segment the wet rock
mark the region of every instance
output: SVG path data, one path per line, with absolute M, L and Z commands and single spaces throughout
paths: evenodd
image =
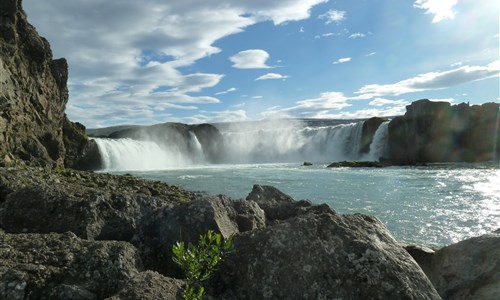
M 446 102 L 433 102 L 425 99 L 413 102 L 406 107 L 406 112 L 404 116 L 394 118 L 389 124 L 389 138 L 388 142 L 391 162 L 395 164 L 408 164 L 442 162 L 459 162 L 463 161 L 472 162 L 491 160 L 495 156 L 492 152 L 496 148 L 498 158 L 500 146 L 500 131 L 496 130 L 497 126 L 497 116 L 500 108 L 500 104 L 494 103 L 486 103 L 480 106 L 476 105 L 471 106 L 464 103 L 453 106 Z M 497 146 L 492 145 L 496 140 Z M 497 138 L 493 137 L 496 132 Z
M 339 168 L 343 167 L 358 168 L 381 168 L 390 166 L 391 165 L 387 162 L 364 161 L 363 161 L 343 161 L 339 162 L 335 162 L 328 165 L 327 168 Z
M 235 252 L 224 261 L 220 272 L 224 287 L 216 297 L 224 299 L 403 299 L 441 299 L 425 275 L 408 253 L 394 240 L 380 221 L 375 218 L 363 215 L 340 216 L 326 206 L 322 207 L 313 206 L 301 214 L 262 229 L 238 234 L 234 238 Z
M 138 274 L 132 278 L 122 290 L 116 295 L 106 299 L 111 300 L 139 300 L 162 299 L 183 299 L 182 294 L 184 282 L 182 280 L 165 277 L 156 272 L 151 271 L 147 271 Z
M 130 279 L 142 269 L 142 265 L 135 248 L 126 242 L 104 241 L 97 242 L 79 239 L 73 233 L 57 234 L 7 234 L 0 231 L 0 238 L 2 242 L 0 246 L 0 299 L 101 299 L 112 295 L 119 291 Z
M 361 140 L 359 146 L 360 151 L 359 149 L 360 154 L 365 154 L 369 153 L 370 149 L 370 146 L 373 140 L 374 135 L 378 128 L 382 123 L 386 121 L 385 119 L 377 117 L 373 117 L 363 122 L 362 133 Z

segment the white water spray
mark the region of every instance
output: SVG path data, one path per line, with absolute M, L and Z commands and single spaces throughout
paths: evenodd
M 492 160 L 495 161 L 497 160 L 497 147 L 499 130 L 500 114 L 500 106 L 497 112 L 495 127 L 494 132 L 493 141 Z
M 304 127 L 302 123 L 281 121 L 268 123 L 260 128 L 232 128 L 221 133 L 224 140 L 224 144 L 221 163 L 231 164 L 262 163 L 281 163 L 310 161 L 320 163 L 329 163 L 334 161 L 359 159 L 359 153 L 363 122 L 319 127 Z M 190 132 L 188 142 L 175 137 L 165 136 L 161 138 L 169 142 L 140 141 L 129 139 L 95 139 L 102 155 L 105 169 L 110 170 L 156 170 L 197 165 L 204 165 L 208 163 L 205 157 L 203 146 L 198 140 L 194 133 Z
M 375 133 L 373 137 L 369 152 L 365 160 L 375 161 L 379 161 L 381 156 L 387 158 L 388 146 L 388 137 L 389 133 L 388 130 L 389 120 L 380 124 Z
M 104 165 L 104 169 L 118 171 L 141 170 L 158 170 L 175 167 L 187 166 L 191 164 L 191 158 L 182 153 L 173 149 L 164 149 L 154 142 L 146 141 L 139 141 L 127 138 L 119 139 L 108 139 L 96 138 L 95 140 L 101 153 Z

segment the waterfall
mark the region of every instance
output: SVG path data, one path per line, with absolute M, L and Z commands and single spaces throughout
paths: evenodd
M 177 167 L 186 166 L 191 164 L 191 158 L 184 153 L 163 147 L 160 147 L 157 143 L 149 141 L 139 141 L 127 138 L 117 139 L 94 138 L 97 144 L 103 160 L 104 165 L 104 169 L 109 170 L 121 171 L 130 170 L 159 170 L 172 167 Z
M 495 161 L 497 160 L 497 149 L 498 139 L 499 129 L 500 123 L 499 125 L 500 117 L 500 106 L 497 112 L 495 127 L 494 132 L 493 141 L 492 160 Z
M 222 159 L 221 163 L 231 164 L 252 163 L 296 163 L 306 161 L 311 161 L 319 163 L 329 163 L 334 161 L 351 160 L 356 160 L 360 158 L 359 151 L 362 134 L 363 122 L 354 123 L 331 126 L 311 127 L 295 122 L 282 122 L 278 124 L 270 124 L 256 128 L 235 128 L 222 133 L 223 143 L 221 155 Z M 203 147 L 194 132 L 190 131 L 188 137 L 167 133 L 160 135 L 159 141 L 152 140 L 135 140 L 127 138 L 115 139 L 95 138 L 96 142 L 102 155 L 105 170 L 158 170 L 170 168 L 208 164 Z
M 305 127 L 300 124 L 295 124 L 286 125 L 280 124 L 252 130 L 234 130 L 221 133 L 224 138 L 226 163 L 260 163 L 283 162 L 299 162 L 304 161 L 327 162 L 359 159 L 359 146 L 361 139 L 363 122 L 332 126 L 312 127 Z
M 375 161 L 379 161 L 380 157 L 387 157 L 388 147 L 388 129 L 389 121 L 381 123 L 377 129 L 373 137 L 372 143 L 370 145 L 370 149 L 368 154 L 365 160 Z

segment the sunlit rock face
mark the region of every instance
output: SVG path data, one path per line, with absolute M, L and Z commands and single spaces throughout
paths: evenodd
M 54 60 L 48 41 L 39 36 L 34 27 L 28 23 L 26 15 L 21 6 L 21 0 L 2 0 L 0 4 L 0 163 L 5 164 L 17 159 L 39 166 L 63 166 L 65 162 L 65 148 L 63 140 L 63 123 L 65 119 L 64 111 L 68 98 L 67 80 L 68 76 L 68 64 L 64 58 Z M 81 153 L 73 152 L 74 159 L 79 159 Z M 71 159 L 66 161 L 72 165 Z M 89 140 L 84 139 L 84 145 Z M 82 145 L 75 148 L 86 146 Z
M 472 162 L 492 160 L 498 151 L 498 133 L 498 113 L 500 105 L 493 103 L 486 103 L 480 106 L 476 105 L 470 106 L 464 103 L 453 106 L 446 102 L 434 102 L 425 99 L 414 102 L 406 107 L 407 111 L 404 116 L 394 118 L 389 124 L 389 145 L 390 157 L 393 162 L 403 164 L 437 162 L 452 162 L 463 161 Z

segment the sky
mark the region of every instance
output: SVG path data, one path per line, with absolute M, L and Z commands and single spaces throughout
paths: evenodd
M 130 124 L 143 125 L 170 122 L 192 123 L 242 121 L 278 118 L 323 118 L 346 119 L 401 115 L 410 102 L 424 98 L 436 101 L 477 104 L 500 101 L 499 20 L 500 2 L 496 0 L 266 0 L 181 0 L 22 0 L 28 19 L 51 44 L 54 58 L 65 57 L 69 64 L 69 100 L 66 111 L 70 119 L 91 128 Z

